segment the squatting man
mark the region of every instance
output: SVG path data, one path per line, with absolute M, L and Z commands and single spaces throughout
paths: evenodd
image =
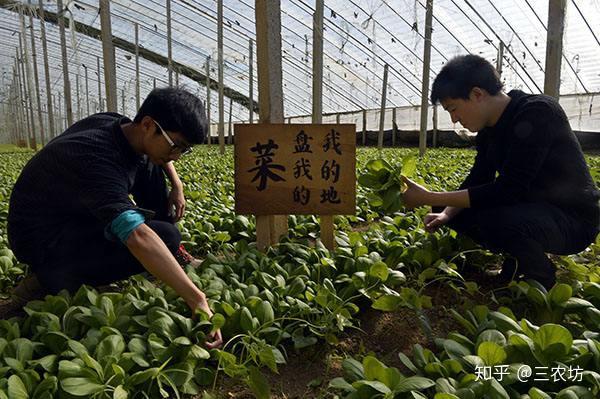
M 599 232 L 600 216 L 599 200 L 600 193 L 594 183 L 580 146 L 571 128 L 565 112 L 554 98 L 544 95 L 534 95 L 515 90 L 505 93 L 498 74 L 489 62 L 477 55 L 464 55 L 452 59 L 443 67 L 432 86 L 431 103 L 441 105 L 450 115 L 453 123 L 458 122 L 468 130 L 476 133 L 476 157 L 470 172 L 456 192 L 432 192 L 406 178 L 408 188 L 404 195 L 405 204 L 410 208 L 425 205 L 432 205 L 434 210 L 423 219 L 426 229 L 431 232 L 444 224 L 470 237 L 485 248 L 508 255 L 499 276 L 500 282 L 506 283 L 513 279 L 535 279 L 548 289 L 556 283 L 555 266 L 545 253 L 564 255 L 578 253 L 592 243 Z
M 146 271 L 170 286 L 182 297 L 193 312 L 198 308 L 212 316 L 204 293 L 191 282 L 179 263 L 197 263 L 180 244 L 181 235 L 174 223 L 183 216 L 185 205 L 182 183 L 172 163 L 191 150 L 191 146 L 203 142 L 207 131 L 207 123 L 201 99 L 180 88 L 154 89 L 144 101 L 133 121 L 116 113 L 98 113 L 77 122 L 42 148 L 25 166 L 15 184 L 10 200 L 8 220 L 8 235 L 11 247 L 18 259 L 30 265 L 32 273 L 15 290 L 14 296 L 24 302 L 43 292 L 55 293 L 62 289 L 74 291 L 83 284 L 95 286 L 104 285 Z M 222 344 L 221 332 L 217 331 L 209 337 L 208 347 L 216 347 Z M 166 184 L 165 173 L 171 184 L 171 190 Z

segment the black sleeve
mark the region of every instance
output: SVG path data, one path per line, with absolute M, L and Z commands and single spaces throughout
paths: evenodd
M 479 132 L 476 138 L 476 148 L 477 152 L 474 163 L 468 175 L 458 189 L 461 190 L 493 181 L 495 175 L 495 171 L 491 163 L 487 158 L 487 135 L 483 132 Z
M 137 208 L 129 197 L 129 185 L 127 172 L 123 165 L 114 155 L 103 152 L 100 152 L 86 155 L 85 167 L 79 171 L 78 181 L 80 186 L 79 195 L 79 199 L 84 207 L 105 226 L 110 223 L 123 212 L 127 210 L 136 210 Z
M 506 158 L 499 172 L 498 178 L 493 182 L 469 188 L 470 203 L 472 208 L 479 208 L 514 204 L 520 202 L 525 194 L 530 190 L 531 184 L 538 175 L 546 159 L 552 143 L 558 134 L 557 130 L 563 128 L 564 124 L 557 113 L 546 106 L 534 105 L 525 108 L 515 116 L 512 130 L 500 133 L 508 135 L 508 146 Z

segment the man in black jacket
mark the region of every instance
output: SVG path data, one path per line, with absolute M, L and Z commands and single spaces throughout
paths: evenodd
M 76 123 L 52 140 L 27 163 L 16 182 L 11 195 L 8 218 L 8 236 L 11 247 L 19 260 L 29 264 L 41 286 L 52 294 L 64 289 L 75 292 L 81 284 L 102 285 L 147 271 L 174 289 L 185 301 L 193 312 L 198 308 L 212 315 L 205 295 L 188 277 L 178 263 L 181 236 L 174 222 L 183 214 L 184 199 L 181 184 L 172 163 L 191 150 L 191 146 L 203 142 L 208 127 L 201 100 L 187 91 L 177 88 L 154 89 L 145 100 L 133 121 L 117 113 L 101 113 L 90 116 Z M 221 332 L 216 332 L 209 346 L 214 347 L 221 344 Z M 171 181 L 173 189 L 168 197 L 163 169 Z M 172 204 L 175 212 L 174 219 L 170 214 Z
M 504 264 L 500 276 L 503 281 L 509 281 L 513 278 L 535 279 L 549 289 L 555 282 L 555 266 L 545 253 L 565 255 L 582 251 L 594 240 L 599 231 L 600 219 L 599 192 L 594 184 L 580 146 L 570 127 L 566 114 L 554 98 L 544 95 L 533 95 L 514 90 L 508 93 L 503 92 L 498 74 L 490 63 L 475 54 L 455 57 L 443 67 L 433 84 L 431 98 L 433 104 L 440 103 L 450 115 L 453 123 L 457 122 L 477 135 L 476 142 L 477 153 L 471 172 L 456 192 L 431 192 L 406 178 L 408 189 L 404 195 L 405 204 L 409 207 L 432 205 L 434 210 L 424 218 L 426 229 L 432 231 L 445 224 L 466 235 L 490 250 L 505 253 L 511 256 Z

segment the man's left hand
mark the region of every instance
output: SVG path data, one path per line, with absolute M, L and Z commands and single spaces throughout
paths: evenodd
M 413 181 L 404 176 L 402 176 L 403 181 L 407 184 L 407 190 L 403 193 L 402 198 L 405 206 L 410 209 L 421 206 L 426 205 L 430 205 L 429 202 L 431 192 L 424 187 Z
M 168 203 L 169 210 L 174 208 L 175 212 L 174 217 L 174 222 L 178 221 L 183 217 L 185 210 L 186 205 L 182 187 L 173 187 L 169 194 Z

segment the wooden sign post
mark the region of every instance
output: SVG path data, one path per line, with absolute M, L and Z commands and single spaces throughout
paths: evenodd
M 235 134 L 235 210 L 237 214 L 272 215 L 303 214 L 332 215 L 340 214 L 354 215 L 356 200 L 356 161 L 355 124 L 236 124 L 234 128 Z M 323 242 L 331 249 L 333 248 L 333 230 L 328 238 L 322 233 Z M 257 243 L 260 248 L 274 244 L 272 237 L 269 242 L 260 242 L 265 239 L 257 236 Z

